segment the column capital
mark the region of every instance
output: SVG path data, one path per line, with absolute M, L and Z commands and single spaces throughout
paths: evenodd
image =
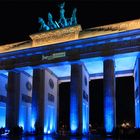
M 83 65 L 85 63 L 79 60 L 76 61 L 70 62 L 71 66 L 73 64 Z
M 89 74 L 89 73 L 86 66 L 85 66 L 84 62 L 80 61 L 76 61 L 76 62 L 71 63 L 71 65 L 76 64 L 84 67 L 84 68 L 88 74 Z
M 115 60 L 115 57 L 113 56 L 107 56 L 109 57 L 105 57 L 104 56 L 103 61 L 110 60 Z
M 12 72 L 19 73 L 21 71 L 16 69 L 10 69 L 12 70 L 8 70 L 8 72 Z

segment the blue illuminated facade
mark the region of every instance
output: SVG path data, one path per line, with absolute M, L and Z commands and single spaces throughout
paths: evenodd
M 78 129 L 79 122 L 78 119 L 78 104 L 77 99 L 75 94 L 76 94 L 73 90 L 73 93 L 71 90 L 70 104 L 70 127 L 71 131 L 73 134 L 77 133 Z
M 82 132 L 83 134 L 87 134 L 89 131 L 89 109 L 87 108 L 89 108 L 87 103 L 83 103 L 83 105 L 82 109 L 83 109 L 82 114 L 83 118 L 82 116 L 83 119 L 82 120 L 83 125 L 82 128 Z
M 19 126 L 22 127 L 24 132 L 29 132 L 34 131 L 34 123 L 32 128 L 32 123 L 31 125 L 32 121 L 31 123 L 32 119 L 32 118 L 31 114 L 32 116 L 31 112 L 32 114 L 31 110 L 31 106 L 28 107 L 28 106 L 22 104 L 20 109 L 19 120 Z
M 140 86 L 140 59 L 138 58 L 136 62 L 134 71 L 135 83 L 135 91 L 134 96 L 135 94 L 134 98 L 135 96 L 135 126 L 136 128 L 140 128 L 140 88 L 139 90 Z
M 0 103 L 0 128 L 3 128 L 1 127 L 5 128 L 6 124 L 5 126 L 6 118 L 6 107 L 5 103 L 3 104 L 4 103 Z
M 36 121 L 35 117 L 35 113 L 32 111 L 31 124 L 31 130 L 34 131 L 35 131 L 35 119 Z
M 78 30 L 78 37 L 74 40 L 64 40 L 55 44 L 48 45 L 46 40 L 46 45 L 31 46 L 29 47 L 24 44 L 27 47 L 18 46 L 22 48 L 22 50 L 18 49 L 15 51 L 11 50 L 8 52 L 0 53 L 0 64 L 1 74 L 4 69 L 11 75 L 6 74 L 8 81 L 9 79 L 8 88 L 13 90 L 9 91 L 7 96 L 5 86 L 6 82 L 2 82 L 0 85 L 0 127 L 6 127 L 6 117 L 12 125 L 9 127 L 17 125 L 17 124 L 23 128 L 24 132 L 28 131 L 33 132 L 40 127 L 45 134 L 50 134 L 58 132 L 58 114 L 59 110 L 58 105 L 59 100 L 58 87 L 59 83 L 64 82 L 71 82 L 70 101 L 70 130 L 72 134 L 88 134 L 89 130 L 89 81 L 93 79 L 104 79 L 104 127 L 107 133 L 112 133 L 114 128 L 116 127 L 116 120 L 115 77 L 118 76 L 132 76 L 134 73 L 135 81 L 135 127 L 140 129 L 140 65 L 139 54 L 140 46 L 139 42 L 140 38 L 140 29 L 138 29 L 113 31 L 109 34 L 104 33 L 100 35 L 100 29 L 99 34 L 95 34 L 90 28 L 86 35 L 85 32 Z M 23 102 L 23 94 L 28 93 L 24 90 L 26 86 L 23 86 L 23 90 L 20 91 L 19 87 L 25 83 L 18 77 L 20 73 L 25 72 L 32 76 L 33 83 L 31 87 L 33 92 L 32 96 L 27 95 Z M 58 54 L 66 54 L 62 56 L 57 57 Z M 30 44 L 34 44 L 34 40 L 31 40 Z M 49 81 L 53 81 L 53 83 L 50 84 Z M 17 111 L 14 114 L 12 110 Z M 47 34 L 48 31 L 43 33 L 43 34 Z M 15 123 L 11 121 L 15 119 Z M 8 101 L 6 107 L 6 100 Z M 18 70 L 18 73 L 14 72 Z M 16 48 L 17 46 L 12 46 Z
M 6 74 L 0 74 L 0 82 L 1 80 L 0 89 L 0 128 L 3 127 L 3 129 L 6 125 L 6 100 L 7 92 L 6 88 L 8 77 Z
M 44 84 L 45 91 L 44 89 L 45 94 L 44 115 L 44 133 L 48 134 L 52 134 L 57 132 L 58 130 L 57 131 L 58 117 L 57 119 L 58 115 L 58 78 L 52 73 L 47 69 L 44 71 L 45 75 L 45 86 Z
M 44 133 L 49 134 L 55 133 L 56 131 L 56 118 L 55 113 L 56 115 L 55 110 L 56 109 L 52 106 L 48 105 L 47 107 L 47 111 L 45 113 L 45 118 L 44 129 Z
M 109 97 L 105 97 L 104 102 L 105 102 L 104 105 L 104 119 L 105 129 L 107 133 L 111 133 L 113 130 L 115 126 L 114 125 L 114 111 L 112 107 L 113 102 L 111 98 Z
M 71 66 L 71 83 L 70 100 L 70 129 L 72 134 L 74 134 L 81 133 L 82 129 L 82 125 L 81 127 L 82 121 L 82 93 L 78 91 L 81 91 L 81 80 L 82 76 L 81 78 L 82 70 L 82 65 L 78 64 L 74 64 L 72 65 Z
M 33 72 L 33 83 L 35 87 L 33 91 L 32 104 L 32 119 L 31 124 L 33 132 L 34 131 L 38 131 L 36 130 L 40 129 L 46 134 L 52 134 L 57 132 L 57 127 L 58 107 L 58 99 L 57 101 L 58 95 L 58 80 L 56 76 L 51 73 L 50 72 L 48 69 L 34 69 Z
M 83 94 L 82 97 L 82 103 L 83 101 L 82 106 L 82 133 L 84 134 L 88 134 L 89 132 L 89 74 L 85 66 L 86 65 L 83 65 L 82 70 L 82 91 L 83 89 L 82 94 Z

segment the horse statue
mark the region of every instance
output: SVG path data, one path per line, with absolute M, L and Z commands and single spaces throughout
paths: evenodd
M 48 16 L 48 25 L 50 28 L 51 29 L 55 29 L 60 28 L 58 24 L 57 25 L 56 20 L 54 24 L 53 18 L 51 13 L 49 11 Z
M 50 27 L 46 25 L 44 20 L 42 20 L 44 19 L 40 17 L 39 16 L 38 21 L 41 25 L 39 29 L 39 31 L 46 31 L 50 30 Z
M 65 12 L 64 8 L 65 4 L 65 2 L 64 2 L 61 4 L 57 6 L 60 8 L 60 18 L 58 22 L 58 25 L 59 23 L 61 27 L 65 27 L 69 25 L 68 24 L 64 14 Z
M 72 16 L 70 22 L 71 25 L 77 25 L 77 17 L 76 16 L 77 8 L 74 8 L 72 14 Z
M 70 18 L 65 18 L 65 12 L 64 5 L 65 7 L 65 2 L 62 3 L 57 6 L 60 8 L 60 17 L 58 22 L 54 21 L 53 22 L 53 17 L 51 13 L 49 11 L 48 16 L 48 20 L 47 25 L 45 22 L 43 18 L 39 17 L 38 20 L 38 21 L 41 25 L 39 29 L 41 31 L 46 31 L 55 29 L 62 28 L 70 26 L 77 25 L 77 18 L 76 16 L 77 8 L 74 8 L 72 12 L 72 14 Z

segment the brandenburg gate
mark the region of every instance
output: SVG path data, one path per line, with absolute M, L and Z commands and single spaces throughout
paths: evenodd
M 140 60 L 139 56 L 140 50 L 140 19 L 129 21 L 82 30 L 81 25 L 76 25 L 52 30 L 44 31 L 30 35 L 30 39 L 25 41 L 0 46 L 0 82 L 1 80 L 0 89 L 0 127 L 4 127 L 10 129 L 16 126 L 22 126 L 24 131 L 32 132 L 37 128 L 41 128 L 47 134 L 55 133 L 58 131 L 59 103 L 59 83 L 70 81 L 70 113 L 69 111 L 70 119 L 70 130 L 72 134 L 87 134 L 89 131 L 89 81 L 92 79 L 99 79 L 103 78 L 104 88 L 104 128 L 107 133 L 111 133 L 116 126 L 116 120 L 115 77 L 134 76 L 135 82 L 134 94 L 135 100 L 135 127 L 140 128 Z

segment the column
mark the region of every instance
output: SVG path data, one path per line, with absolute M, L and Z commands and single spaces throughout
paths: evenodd
M 107 133 L 111 133 L 116 126 L 116 107 L 115 90 L 115 75 L 114 60 L 110 59 L 106 60 L 104 60 L 104 127 Z
M 33 74 L 33 86 L 32 105 L 32 127 L 38 131 L 41 131 L 48 134 L 55 133 L 57 132 L 58 113 L 58 78 L 51 72 L 47 69 L 34 69 Z
M 0 74 L 0 83 L 1 81 L 0 86 L 0 128 L 3 127 L 4 128 L 6 124 L 6 107 L 7 93 L 7 88 L 8 76 L 4 74 Z
M 21 98 L 19 107 L 20 111 L 19 116 L 19 126 L 22 126 L 24 132 L 31 132 L 31 111 L 32 95 L 32 76 L 30 75 L 26 72 L 20 72 L 20 97 L 21 95 L 20 99 Z
M 140 128 L 140 58 L 137 58 L 135 65 L 134 72 L 134 90 L 135 104 L 135 126 L 136 128 Z
M 31 121 L 32 125 L 32 129 L 37 131 L 39 132 L 43 132 L 44 126 L 44 101 L 45 103 L 44 96 L 45 98 L 44 91 L 44 70 L 40 69 L 34 69 L 33 72 L 33 85 L 32 100 L 32 123 Z
M 82 63 L 78 64 L 72 64 L 71 67 L 71 83 L 70 100 L 70 129 L 72 134 L 85 134 L 89 132 L 89 76 L 87 71 L 85 67 Z
M 20 73 L 15 71 L 10 71 L 8 75 L 8 87 L 7 98 L 6 113 L 6 127 L 9 129 L 11 129 L 17 126 L 18 126 L 19 122 L 19 113 L 20 97 L 20 81 L 19 83 L 20 77 Z
M 8 86 L 7 99 L 6 116 L 6 125 L 8 129 L 11 129 L 17 126 L 22 127 L 24 132 L 31 131 L 31 124 L 30 120 L 31 116 L 31 109 L 32 91 L 32 78 L 28 73 L 19 71 L 10 71 L 8 77 Z

